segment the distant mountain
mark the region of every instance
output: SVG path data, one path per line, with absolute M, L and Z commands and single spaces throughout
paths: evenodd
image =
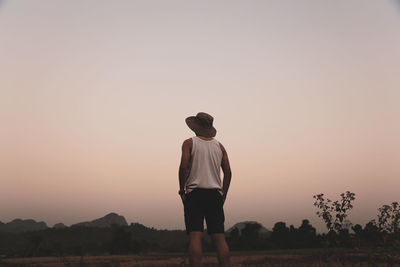
M 35 220 L 29 219 L 23 220 L 19 219 L 15 219 L 8 223 L 0 222 L 0 231 L 4 232 L 17 233 L 31 231 L 37 231 L 47 229 L 49 228 L 44 221 L 36 222 Z M 90 221 L 82 222 L 71 225 L 71 227 L 77 227 L 81 226 L 90 227 L 106 228 L 110 227 L 114 224 L 120 226 L 129 226 L 124 216 L 119 215 L 113 212 L 108 214 L 103 217 Z M 229 236 L 232 231 L 237 228 L 240 236 L 247 224 L 260 224 L 259 234 L 263 236 L 268 236 L 272 232 L 259 223 L 254 221 L 243 221 L 236 224 L 227 230 L 226 229 L 226 234 Z M 130 227 L 139 228 L 146 232 L 156 230 L 148 228 L 143 225 L 136 223 L 132 223 Z M 51 228 L 58 229 L 69 228 L 62 223 L 57 223 Z
M 257 222 L 253 221 L 243 221 L 245 222 L 241 222 L 237 223 L 226 231 L 226 234 L 229 235 L 230 235 L 231 231 L 233 231 L 236 227 L 239 231 L 239 235 L 243 234 L 242 233 L 242 231 L 246 226 L 248 224 L 258 224 L 261 226 L 259 230 L 259 234 L 262 236 L 269 236 L 271 233 L 271 231 L 266 228 L 261 224 Z
M 114 224 L 121 226 L 126 226 L 128 225 L 126 219 L 122 216 L 119 215 L 115 213 L 110 213 L 105 216 L 88 222 L 82 222 L 75 224 L 71 225 L 71 227 L 83 226 L 90 227 L 110 227 Z
M 54 225 L 53 228 L 56 229 L 60 229 L 67 228 L 67 226 L 62 223 L 58 223 Z
M 43 230 L 48 228 L 45 222 L 36 222 L 35 220 L 29 219 L 24 220 L 20 219 L 14 219 L 13 221 L 6 223 L 1 223 L 0 226 L 0 231 L 7 232 L 17 233 L 30 231 L 34 231 Z

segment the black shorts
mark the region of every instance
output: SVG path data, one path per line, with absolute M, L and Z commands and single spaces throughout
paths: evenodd
M 191 231 L 204 231 L 204 217 L 207 225 L 207 230 L 208 234 L 219 233 L 224 233 L 224 222 L 225 220 L 223 208 L 223 200 L 222 196 L 218 191 L 214 189 L 209 189 L 197 188 L 192 191 L 188 193 L 184 202 L 184 214 L 186 230 L 188 235 Z

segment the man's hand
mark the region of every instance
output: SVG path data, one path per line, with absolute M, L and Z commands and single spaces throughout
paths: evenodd
M 182 200 L 182 202 L 183 204 L 186 199 L 186 194 L 184 194 L 180 195 L 180 196 Z
M 226 195 L 225 194 L 222 196 L 223 200 L 223 206 L 224 204 L 226 199 Z
M 182 145 L 182 151 L 181 162 L 179 168 L 179 186 L 181 192 L 185 187 L 186 179 L 188 178 L 189 174 L 189 163 L 191 155 L 192 138 L 189 139 L 185 140 Z M 183 203 L 186 197 L 187 196 L 182 195 L 181 194 L 182 201 Z
M 223 189 L 222 187 L 223 193 L 223 203 L 225 203 L 226 198 L 228 191 L 230 185 L 231 179 L 232 174 L 228 157 L 228 155 L 225 149 L 221 143 L 220 146 L 223 153 L 223 155 L 221 165 L 224 174 L 223 183 Z

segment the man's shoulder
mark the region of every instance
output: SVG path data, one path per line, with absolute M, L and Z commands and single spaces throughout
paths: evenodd
M 183 146 L 191 147 L 193 142 L 192 140 L 192 136 L 191 138 L 189 138 L 183 141 L 182 147 Z
M 223 153 L 226 153 L 225 147 L 223 146 L 221 142 L 217 140 L 218 143 Z
M 188 143 L 192 142 L 192 138 L 194 137 L 190 137 L 190 138 L 185 139 L 183 143 Z

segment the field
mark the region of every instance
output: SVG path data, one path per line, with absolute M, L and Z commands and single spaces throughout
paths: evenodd
M 305 250 L 289 250 L 238 252 L 231 252 L 231 261 L 233 266 L 335 266 L 350 266 L 354 267 L 361 266 L 400 266 L 400 252 L 391 250 L 391 251 L 386 250 L 380 251 L 376 249 L 359 251 L 355 250 L 331 249 L 309 249 Z M 4 258 L 0 260 L 0 266 L 9 267 L 31 266 L 40 267 L 113 267 L 132 267 L 141 266 L 145 267 L 166 266 L 172 267 L 179 266 L 188 266 L 188 258 L 186 254 L 160 254 L 132 255 L 77 256 L 46 257 L 24 258 Z M 212 253 L 205 253 L 203 256 L 203 266 L 218 266 L 217 262 L 216 255 Z

